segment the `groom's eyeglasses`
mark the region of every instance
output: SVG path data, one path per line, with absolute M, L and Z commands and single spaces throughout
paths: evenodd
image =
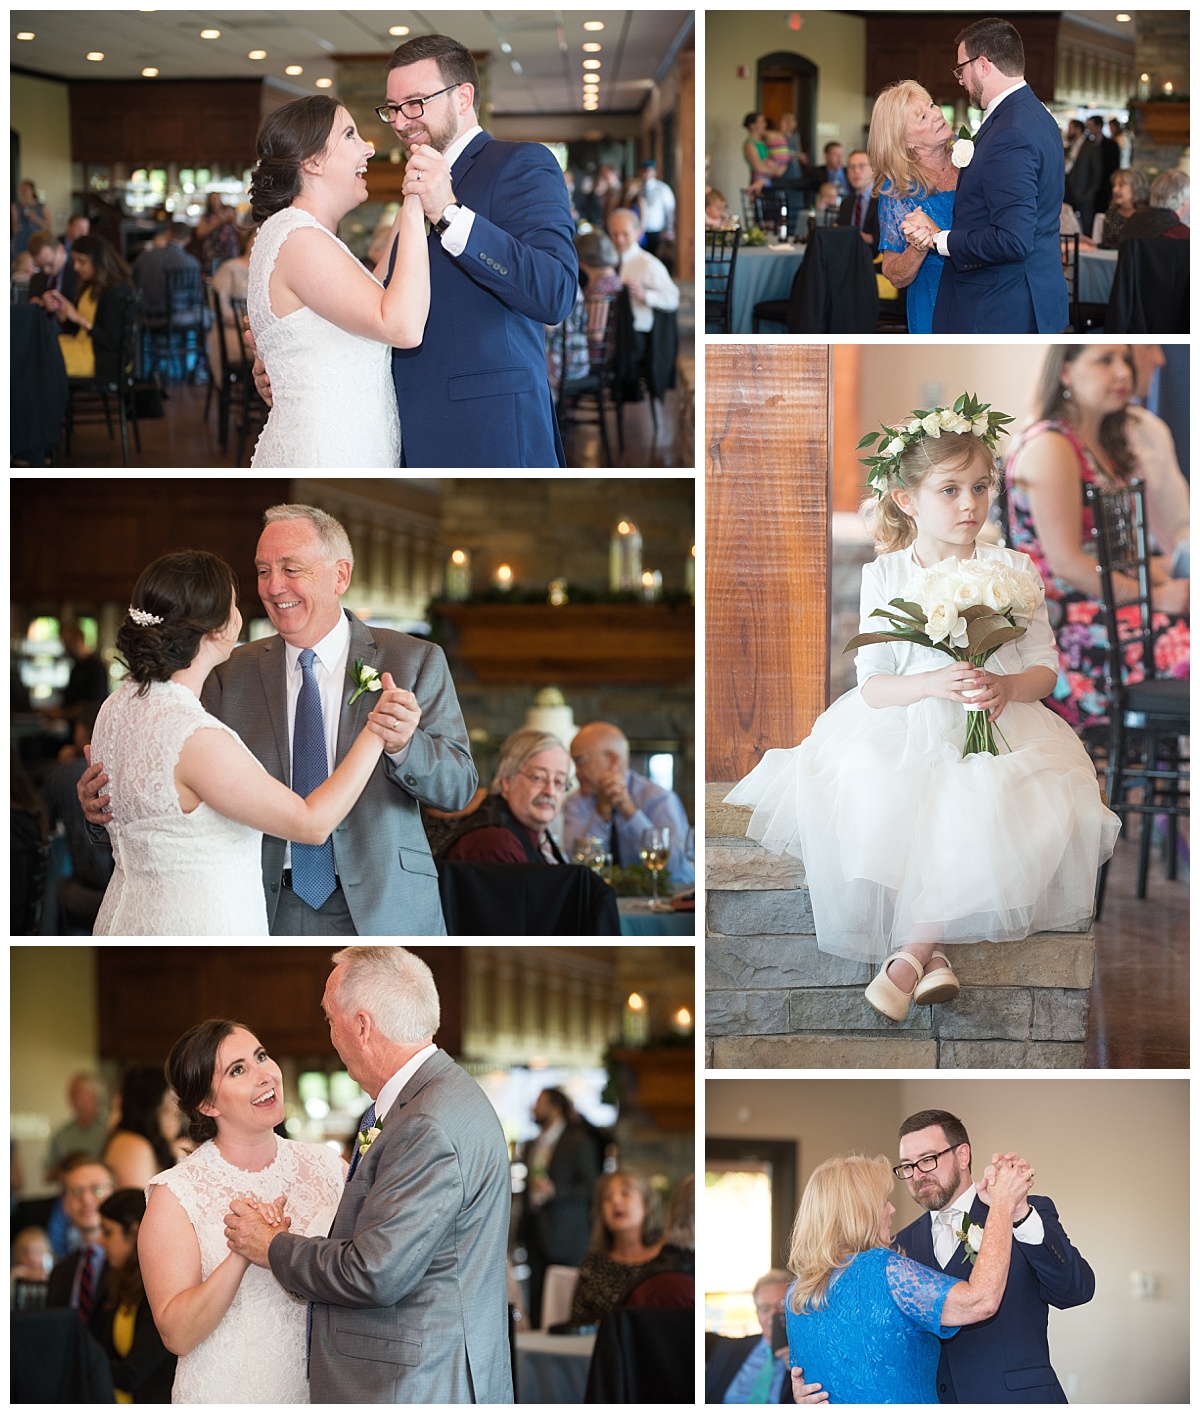
M 386 103 L 375 108 L 375 112 L 382 121 L 390 125 L 394 123 L 398 115 L 414 121 L 423 116 L 425 106 L 435 98 L 451 91 L 462 85 L 453 84 L 437 92 L 422 98 L 413 98 L 397 104 Z
M 973 57 L 953 67 L 952 72 L 956 80 L 960 81 L 963 70 L 982 56 L 973 56 Z
M 948 1147 L 937 1153 L 924 1156 L 913 1163 L 902 1163 L 893 1167 L 892 1171 L 895 1176 L 902 1181 L 907 1181 L 916 1170 L 925 1173 L 931 1172 L 936 1168 L 941 1157 L 959 1146 L 955 1145 Z

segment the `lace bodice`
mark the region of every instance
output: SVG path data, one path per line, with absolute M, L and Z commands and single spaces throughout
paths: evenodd
M 352 252 L 311 214 L 290 206 L 272 216 L 261 226 L 250 260 L 248 313 L 257 348 L 270 376 L 273 407 L 251 462 L 254 468 L 398 468 L 401 436 L 388 346 L 343 330 L 306 307 L 278 319 L 271 311 L 269 282 L 278 254 L 289 235 L 303 227 L 318 229 L 339 246 L 347 259 L 346 280 L 362 278 L 362 268 Z
M 909 248 L 901 229 L 902 222 L 916 209 L 922 209 L 942 230 L 952 226 L 955 191 L 939 191 L 902 198 L 893 195 L 890 183 L 885 183 L 879 199 L 878 212 L 880 231 L 880 251 L 902 252 Z M 935 249 L 929 249 L 913 280 L 907 288 L 906 304 L 908 328 L 913 333 L 931 333 L 933 312 L 945 259 Z
M 884 1247 L 858 1254 L 829 1285 L 825 1308 L 798 1315 L 791 1309 L 790 1292 L 786 1317 L 791 1365 L 803 1366 L 806 1381 L 819 1381 L 829 1393 L 830 1403 L 937 1403 L 936 1376 L 941 1340 L 956 1334 L 957 1328 L 940 1324 L 945 1297 L 957 1279 L 925 1267 Z
M 251 1265 L 246 1271 L 231 1305 L 212 1335 L 179 1359 L 172 1399 L 174 1403 L 309 1403 L 306 1373 L 306 1303 L 287 1294 L 269 1270 Z M 339 1155 L 327 1148 L 280 1139 L 275 1160 L 267 1169 L 249 1174 L 226 1162 L 213 1142 L 205 1143 L 183 1162 L 155 1176 L 150 1184 L 166 1186 L 183 1207 L 199 1241 L 202 1280 L 230 1254 L 222 1229 L 232 1199 L 249 1195 L 270 1201 L 286 1195 L 292 1233 L 327 1236 L 344 1187 Z
M 108 826 L 116 864 L 93 931 L 98 935 L 266 935 L 267 927 L 261 868 L 261 833 L 222 816 L 205 804 L 186 814 L 180 804 L 173 774 L 185 741 L 198 729 L 216 729 L 238 739 L 235 732 L 205 711 L 196 695 L 178 683 L 152 683 L 142 697 L 130 682 L 107 700 L 99 712 L 93 737 L 93 759 L 103 763 L 109 776 L 113 822 Z M 247 768 L 256 772 L 262 769 L 247 750 Z

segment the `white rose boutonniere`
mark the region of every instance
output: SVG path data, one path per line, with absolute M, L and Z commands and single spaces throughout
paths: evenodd
M 970 1222 L 969 1214 L 963 1212 L 959 1227 L 954 1230 L 954 1236 L 964 1247 L 964 1254 L 971 1265 L 975 1265 L 983 1238 L 984 1230 L 982 1226 Z
M 958 137 L 951 150 L 951 160 L 953 165 L 960 169 L 966 168 L 970 163 L 974 155 L 975 145 L 968 128 L 964 125 L 960 129 Z
M 360 1156 L 364 1156 L 381 1132 L 381 1123 L 376 1123 L 370 1128 L 358 1134 L 358 1147 Z
M 356 689 L 349 699 L 348 705 L 352 705 L 364 692 L 378 692 L 382 690 L 381 674 L 373 667 L 364 667 L 364 660 L 360 657 L 355 662 L 349 672 Z

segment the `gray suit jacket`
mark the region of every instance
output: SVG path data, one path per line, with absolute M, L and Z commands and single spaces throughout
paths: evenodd
M 480 1087 L 441 1050 L 424 1063 L 402 1091 L 347 1186 L 328 1238 L 279 1234 L 269 1245 L 270 1268 L 285 1289 L 314 1303 L 309 1388 L 313 1403 L 513 1403 L 508 1331 L 506 1252 L 511 1199 L 507 1148 L 499 1120 Z
M 437 646 L 391 630 L 370 628 L 348 613 L 351 629 L 348 666 L 361 657 L 365 665 L 391 672 L 397 685 L 415 692 L 423 717 L 398 770 L 385 755 L 353 809 L 332 834 L 335 865 L 358 935 L 444 935 L 437 876 L 420 817 L 419 801 L 448 812 L 466 807 L 478 781 L 461 712 L 443 653 Z M 290 786 L 290 749 L 286 719 L 286 644 L 277 636 L 239 647 L 207 679 L 201 700 L 208 711 L 234 729 L 270 774 Z M 374 694 L 363 694 L 351 709 L 352 684 L 348 674 L 337 738 L 337 762 L 343 760 L 374 704 Z M 287 848 L 283 839 L 263 836 L 263 871 L 268 921 L 275 919 Z

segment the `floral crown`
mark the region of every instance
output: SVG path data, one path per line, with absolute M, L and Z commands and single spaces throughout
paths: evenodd
M 994 456 L 1000 436 L 1007 435 L 1005 425 L 1015 420 L 1012 416 L 991 410 L 991 405 L 980 403 L 973 394 L 964 393 L 952 405 L 930 410 L 912 410 L 906 423 L 897 428 L 884 425 L 881 432 L 867 433 L 857 445 L 856 450 L 874 446 L 878 440 L 880 449 L 876 455 L 858 459 L 868 470 L 867 479 L 870 490 L 881 501 L 888 490 L 888 478 L 893 475 L 904 484 L 899 469 L 901 458 L 909 447 L 927 438 L 939 438 L 943 432 L 954 434 L 974 434 Z
M 129 606 L 128 612 L 131 619 L 138 627 L 156 626 L 163 623 L 163 618 L 148 611 Z

